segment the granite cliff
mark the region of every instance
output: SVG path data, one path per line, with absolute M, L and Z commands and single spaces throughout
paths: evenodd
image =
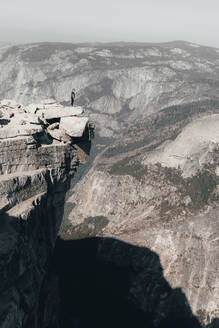
M 55 242 L 63 214 L 65 195 L 70 186 L 70 182 L 81 162 L 85 162 L 86 158 L 89 154 L 91 144 L 90 137 L 91 131 L 87 117 L 83 115 L 83 109 L 79 107 L 74 108 L 64 107 L 52 100 L 47 100 L 36 105 L 24 106 L 13 101 L 5 100 L 0 103 L 0 232 L 0 327 L 58 327 L 58 314 L 51 316 L 49 309 L 57 308 L 58 299 L 51 298 L 45 305 L 46 309 L 41 309 L 42 299 L 44 294 L 44 285 L 48 290 L 52 282 L 44 283 L 48 273 Z

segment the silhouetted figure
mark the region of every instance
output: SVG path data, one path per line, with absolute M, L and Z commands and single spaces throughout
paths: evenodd
M 74 102 L 76 94 L 76 91 L 73 87 L 71 94 L 71 106 L 75 105 L 74 104 Z

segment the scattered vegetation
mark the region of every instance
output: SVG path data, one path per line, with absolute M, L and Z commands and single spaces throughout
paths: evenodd
M 163 200 L 160 205 L 160 217 L 163 219 L 168 219 L 168 213 L 172 208 L 172 207 L 169 202 L 168 200 Z
M 206 326 L 204 327 L 207 328 L 218 328 L 219 326 L 219 319 L 217 318 L 216 317 L 213 321 Z
M 207 171 L 202 172 L 198 171 L 197 175 L 193 176 L 190 178 L 186 179 L 185 184 L 185 191 L 191 198 L 193 206 L 196 209 L 202 208 L 204 205 L 208 204 L 208 202 L 211 198 L 213 192 L 216 186 L 216 176 L 213 174 Z
M 165 108 L 158 112 L 140 121 L 136 122 L 128 128 L 124 129 L 122 140 L 111 146 L 107 150 L 104 154 L 104 158 L 108 158 L 144 147 L 146 151 L 156 148 L 160 143 L 166 140 L 175 139 L 185 125 L 189 123 L 193 117 L 198 117 L 201 113 L 219 112 L 219 100 L 209 100 L 194 102 L 186 104 L 173 106 Z
M 62 238 L 66 240 L 79 239 L 98 236 L 101 235 L 102 232 L 109 222 L 109 221 L 106 217 L 102 216 L 96 216 L 94 217 L 88 217 L 84 219 L 83 223 L 80 224 L 76 226 L 72 226 L 71 221 L 70 223 L 67 219 L 65 222 L 62 226 L 60 230 L 59 234 Z
M 214 192 L 217 184 L 217 177 L 214 170 L 210 170 L 206 167 L 202 170 L 197 172 L 193 177 L 183 178 L 181 169 L 170 168 L 164 167 L 164 174 L 167 182 L 172 184 L 176 186 L 178 190 L 183 197 L 188 196 L 191 198 L 191 202 L 190 207 L 193 210 L 201 209 L 202 208 L 209 203 L 209 201 L 217 200 L 217 197 Z
M 68 218 L 70 214 L 76 205 L 75 203 L 72 203 L 68 201 L 65 203 L 65 205 L 63 218 L 63 222 L 65 222 Z
M 112 165 L 108 172 L 113 175 L 128 175 L 132 176 L 138 180 L 140 181 L 141 180 L 143 176 L 147 174 L 147 166 L 142 165 L 139 161 L 135 160 L 133 160 L 133 157 L 127 157 L 117 162 Z
M 159 211 L 160 218 L 164 221 L 168 221 L 172 218 L 174 218 L 180 215 L 181 210 L 182 209 L 175 204 L 171 204 L 168 199 L 164 199 L 160 204 L 158 207 Z
M 205 327 L 205 323 L 208 318 L 207 319 L 207 314 L 205 310 L 199 309 L 196 313 L 196 315 L 200 323 L 203 327 Z

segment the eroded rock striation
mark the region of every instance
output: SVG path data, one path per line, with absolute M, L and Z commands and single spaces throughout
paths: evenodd
M 83 116 L 83 109 L 66 107 L 56 103 L 52 100 L 43 101 L 38 105 L 25 106 L 9 100 L 5 100 L 0 103 L 0 327 L 46 327 L 48 323 L 46 319 L 53 320 L 52 325 L 56 327 L 56 316 L 49 315 L 49 307 L 53 308 L 54 297 L 45 305 L 46 311 L 41 311 L 40 300 L 43 294 L 43 283 L 47 274 L 58 230 L 61 222 L 66 191 L 69 189 L 71 179 L 74 175 L 81 161 L 85 161 L 91 146 L 88 117 Z M 68 132 L 69 126 L 59 120 L 66 116 L 72 124 L 77 120 L 77 126 L 72 128 L 71 133 Z

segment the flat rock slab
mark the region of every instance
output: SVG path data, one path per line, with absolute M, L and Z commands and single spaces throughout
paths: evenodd
M 74 116 L 78 116 L 82 114 L 83 114 L 84 111 L 82 107 L 64 107 L 52 105 L 46 105 L 48 106 L 44 106 L 44 108 L 41 107 L 37 107 L 40 108 L 36 111 L 36 115 L 40 117 L 42 117 L 46 119 L 52 119 L 65 117 Z
M 4 125 L 1 126 L 0 131 L 0 139 L 15 138 L 13 137 L 23 136 L 27 136 L 42 132 L 43 131 L 43 127 L 40 120 L 37 116 L 30 114 L 17 114 L 9 120 L 8 119 L 8 124 Z
M 34 124 L 29 124 L 17 126 L 17 127 L 12 124 L 9 124 L 3 128 L 0 129 L 0 139 L 15 138 L 13 137 L 22 136 L 27 136 L 34 135 L 34 134 L 42 132 L 43 130 L 42 126 Z
M 0 117 L 2 117 L 6 119 L 10 118 L 15 115 L 20 114 L 24 114 L 26 112 L 24 106 L 13 102 L 10 103 L 10 101 L 4 101 L 0 102 Z
M 66 133 L 62 130 L 58 129 L 53 129 L 55 130 L 49 130 L 48 132 L 52 138 L 57 140 L 60 141 L 64 138 L 65 134 Z
M 8 99 L 3 99 L 2 101 L 1 99 L 0 106 L 2 106 L 14 108 L 18 106 L 19 105 L 16 101 Z
M 10 120 L 6 120 L 5 124 L 1 125 L 0 132 L 0 139 L 14 138 L 15 137 L 20 136 L 24 136 L 33 135 L 37 133 L 39 133 L 43 131 L 43 126 L 41 120 L 36 115 L 24 113 L 18 113 L 17 115 L 13 116 Z M 1 124 L 1 119 L 0 122 Z
M 11 122 L 15 125 L 31 124 L 42 125 L 42 122 L 39 117 L 33 114 L 27 113 L 18 113 L 18 114 L 11 118 Z
M 85 130 L 86 126 L 88 122 L 88 117 L 62 117 L 60 121 L 60 129 L 63 129 L 66 133 L 67 134 L 72 137 L 81 137 L 83 134 Z
M 47 105 L 50 104 L 56 104 L 56 100 L 52 98 L 48 99 L 41 100 L 41 104 Z

